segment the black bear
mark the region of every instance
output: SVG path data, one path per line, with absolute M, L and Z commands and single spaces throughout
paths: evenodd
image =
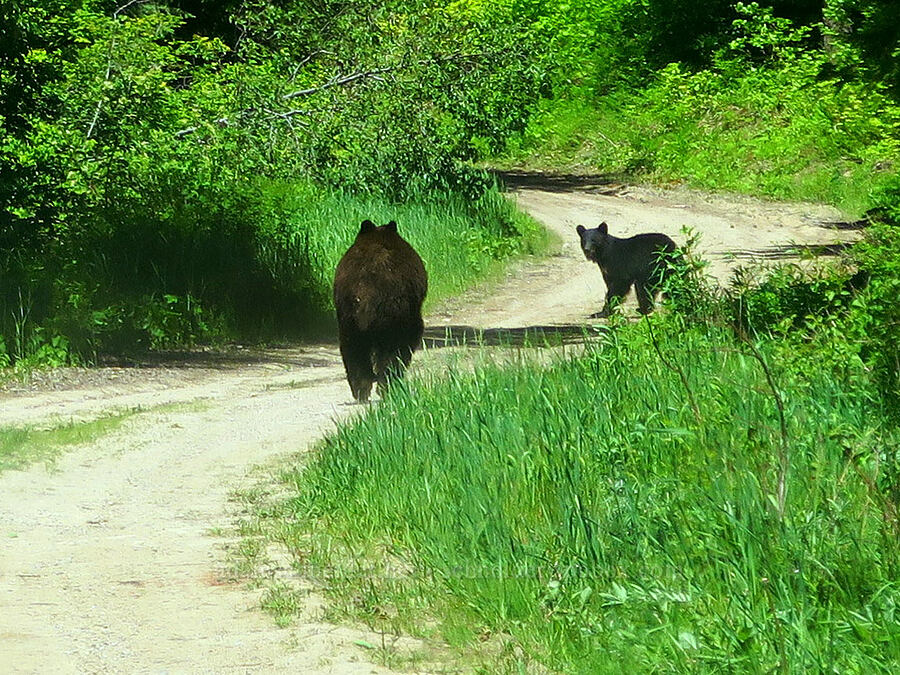
M 587 229 L 579 225 L 576 230 L 580 238 L 581 247 L 586 259 L 598 263 L 607 287 L 606 301 L 603 310 L 590 316 L 594 318 L 609 316 L 610 312 L 623 298 L 634 284 L 641 314 L 652 313 L 655 296 L 660 289 L 669 269 L 666 258 L 671 259 L 678 249 L 673 240 L 662 233 L 645 233 L 626 238 L 618 238 L 609 234 L 607 225 L 604 221 L 597 228 Z
M 420 344 L 424 329 L 421 308 L 427 292 L 427 274 L 421 258 L 411 245 L 398 234 L 396 221 L 377 228 L 370 220 L 364 220 L 354 242 L 342 257 L 336 268 L 333 291 L 338 323 L 340 350 L 353 397 L 361 403 L 367 402 L 373 382 L 377 381 L 381 394 L 391 378 L 401 376 L 411 359 L 412 353 Z

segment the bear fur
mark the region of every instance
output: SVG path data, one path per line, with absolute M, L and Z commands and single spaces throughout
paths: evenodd
M 398 234 L 396 221 L 377 228 L 370 220 L 364 220 L 354 242 L 342 257 L 336 268 L 333 291 L 338 323 L 340 350 L 353 397 L 361 403 L 368 401 L 372 385 L 376 381 L 381 394 L 391 378 L 401 376 L 410 362 L 413 352 L 420 345 L 424 329 L 421 309 L 427 292 L 427 274 L 421 258 L 411 245 Z
M 587 259 L 598 264 L 607 287 L 606 301 L 602 311 L 591 315 L 591 318 L 607 317 L 612 309 L 622 300 L 634 284 L 641 314 L 647 314 L 653 311 L 654 299 L 670 271 L 667 261 L 677 256 L 678 248 L 674 241 L 663 233 L 645 233 L 626 238 L 619 238 L 608 234 L 608 226 L 604 221 L 597 228 L 587 229 L 579 225 L 576 229 L 580 239 L 582 251 Z

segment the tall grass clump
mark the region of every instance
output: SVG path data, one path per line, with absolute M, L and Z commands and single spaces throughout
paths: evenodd
M 268 238 L 275 251 L 282 245 L 294 250 L 293 259 L 304 263 L 319 307 L 328 312 L 332 311 L 331 288 L 334 270 L 340 258 L 356 237 L 362 220 L 371 219 L 379 225 L 395 219 L 401 234 L 420 252 L 429 274 L 428 304 L 467 288 L 496 269 L 496 263 L 516 254 L 538 252 L 546 246 L 546 233 L 537 223 L 518 211 L 493 188 L 472 199 L 457 193 L 421 193 L 408 202 L 399 203 L 377 196 L 363 196 L 337 191 L 316 194 L 308 188 L 277 193 L 269 210 L 283 214 L 278 221 L 263 225 L 263 235 Z M 269 254 L 267 261 L 274 266 L 278 257 Z
M 852 390 L 825 371 L 799 372 L 760 344 L 736 341 L 728 330 L 689 327 L 673 317 L 615 329 L 584 353 L 541 366 L 526 361 L 507 369 L 487 365 L 469 373 L 412 382 L 326 440 L 308 466 L 286 477 L 296 494 L 281 511 L 278 535 L 294 552 L 303 572 L 325 580 L 356 616 L 383 626 L 390 617 L 405 617 L 407 630 L 432 631 L 468 650 L 494 634 L 508 647 L 503 653 L 521 662 L 533 659 L 564 672 L 894 672 L 900 664 L 900 525 L 896 495 L 882 488 L 885 473 L 900 461 L 900 431 L 885 421 L 877 389 L 859 379 Z M 339 573 L 340 568 L 369 569 L 367 560 L 386 555 L 394 561 L 391 574 Z

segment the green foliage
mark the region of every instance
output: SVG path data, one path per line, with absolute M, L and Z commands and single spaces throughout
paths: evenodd
M 900 174 L 895 174 L 883 184 L 873 191 L 872 198 L 872 208 L 869 212 L 875 220 L 890 224 L 895 226 L 900 225 Z
M 699 234 L 686 226 L 682 231 L 684 241 L 677 255 L 661 259 L 670 271 L 664 282 L 662 292 L 667 308 L 685 318 L 706 321 L 717 314 L 721 300 L 714 281 L 707 273 L 708 263 L 698 253 Z
M 660 181 L 683 181 L 694 186 L 786 198 L 825 201 L 859 212 L 873 205 L 871 194 L 891 183 L 895 163 L 900 160 L 900 109 L 875 88 L 815 80 L 815 63 L 803 62 L 773 71 L 765 70 L 742 72 L 734 62 L 722 62 L 722 69 L 691 73 L 674 64 L 660 72 L 658 81 L 639 94 L 608 96 L 599 110 L 584 110 L 585 104 L 576 100 L 547 106 L 523 138 L 510 148 L 516 158 L 538 149 L 541 158 L 561 167 L 582 166 L 612 173 L 630 173 Z
M 828 36 L 835 66 L 841 69 L 847 76 L 860 75 L 871 81 L 888 84 L 895 96 L 900 94 L 900 26 L 896 20 L 898 8 L 895 0 L 829 0 L 824 7 L 825 29 Z
M 730 294 L 731 312 L 744 330 L 755 332 L 777 331 L 781 335 L 787 336 L 793 331 L 807 327 L 809 323 L 823 316 L 835 317 L 847 311 L 855 296 L 851 273 L 832 270 L 810 271 L 796 264 L 790 264 L 767 270 L 763 273 L 746 268 L 739 269 L 734 277 Z M 753 278 L 759 274 L 763 275 L 761 281 Z
M 710 44 L 704 66 L 691 59 L 659 64 L 657 71 L 616 87 L 597 99 L 588 85 L 559 92 L 558 97 L 540 103 L 527 129 L 509 143 L 507 161 L 635 175 L 659 182 L 682 181 L 698 187 L 739 191 L 781 198 L 826 201 L 859 213 L 875 205 L 873 197 L 892 184 L 900 157 L 900 108 L 887 83 L 836 68 L 841 50 L 851 49 L 841 36 L 833 34 L 824 48 L 819 41 L 823 28 L 820 23 L 798 23 L 764 5 L 736 3 L 730 28 Z
M 772 8 L 760 6 L 758 2 L 745 3 L 737 2 L 733 7 L 739 17 L 731 23 L 736 36 L 727 46 L 729 52 L 741 53 L 743 57 L 751 62 L 766 64 L 792 62 L 804 55 L 804 46 L 814 29 L 814 25 L 801 25 L 796 27 L 789 18 L 775 16 Z M 812 51 L 808 54 L 815 57 L 816 53 Z
M 855 303 L 850 319 L 850 327 L 854 330 L 847 330 L 848 340 L 858 339 L 862 347 L 861 357 L 872 368 L 882 391 L 894 415 L 900 415 L 900 304 L 896 301 L 900 294 L 900 230 L 895 226 L 881 226 L 868 229 L 864 242 L 854 249 L 855 263 L 868 275 L 868 285 Z M 900 474 L 894 487 L 900 495 Z
M 718 320 L 724 319 L 736 326 L 739 331 L 774 338 L 773 348 L 782 353 L 799 373 L 813 369 L 827 370 L 853 387 L 863 368 L 866 372 L 866 379 L 874 383 L 888 413 L 895 418 L 900 406 L 900 313 L 896 301 L 900 287 L 900 236 L 894 226 L 875 225 L 866 230 L 864 239 L 852 248 L 844 265 L 824 266 L 813 268 L 790 265 L 755 273 L 741 269 L 720 305 Z
M 852 388 L 825 370 L 796 371 L 787 355 L 732 339 L 730 331 L 688 326 L 674 316 L 632 326 L 619 326 L 583 355 L 540 366 L 524 362 L 510 368 L 480 367 L 470 376 L 450 368 L 448 377 L 413 382 L 329 438 L 309 466 L 287 477 L 296 492 L 273 531 L 305 561 L 303 573 L 348 583 L 340 591 L 359 598 L 362 583 L 373 607 L 393 606 L 413 626 L 423 611 L 439 628 L 469 625 L 469 641 L 488 634 L 507 634 L 525 655 L 564 672 L 618 672 L 628 670 L 768 672 L 775 669 L 891 672 L 900 662 L 897 615 L 898 501 L 885 477 L 900 460 L 898 429 L 883 422 L 877 393 L 860 366 Z M 342 574 L 342 550 L 378 556 L 372 542 L 383 542 L 407 572 L 403 578 Z
M 161 348 L 226 334 L 305 329 L 319 322 L 327 293 L 321 260 L 311 260 L 289 221 L 273 222 L 271 186 L 279 184 L 327 204 L 334 189 L 389 201 L 443 203 L 452 190 L 475 206 L 455 210 L 478 220 L 462 249 L 479 253 L 466 271 L 530 245 L 499 241 L 499 236 L 519 237 L 495 202 L 490 182 L 463 163 L 477 152 L 490 152 L 509 131 L 523 126 L 538 84 L 535 70 L 520 67 L 527 48 L 508 4 L 399 2 L 363 3 L 232 2 L 212 8 L 199 3 L 86 3 L 49 0 L 31 5 L 12 1 L 0 56 L 0 262 L 0 328 L 14 361 L 47 348 L 30 348 L 38 333 L 68 339 L 73 357 L 104 349 Z M 332 223 L 354 224 L 334 214 Z

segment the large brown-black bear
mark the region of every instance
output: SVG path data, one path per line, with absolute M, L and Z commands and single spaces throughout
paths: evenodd
M 576 229 L 579 236 L 582 250 L 586 258 L 598 264 L 607 287 L 606 301 L 602 310 L 590 317 L 606 317 L 634 285 L 641 314 L 652 313 L 655 296 L 662 286 L 670 270 L 668 262 L 679 258 L 678 247 L 670 237 L 661 233 L 645 233 L 626 238 L 619 238 L 609 234 L 607 225 L 604 221 L 597 228 L 587 229 L 580 225 Z
M 377 228 L 370 220 L 364 220 L 354 242 L 341 259 L 336 269 L 333 290 L 338 322 L 340 349 L 353 398 L 362 403 L 368 400 L 373 382 L 378 382 L 379 392 L 383 393 L 390 379 L 401 376 L 411 360 L 413 351 L 419 346 L 423 333 L 422 305 L 427 292 L 427 274 L 421 258 L 411 245 L 398 234 L 396 221 Z

